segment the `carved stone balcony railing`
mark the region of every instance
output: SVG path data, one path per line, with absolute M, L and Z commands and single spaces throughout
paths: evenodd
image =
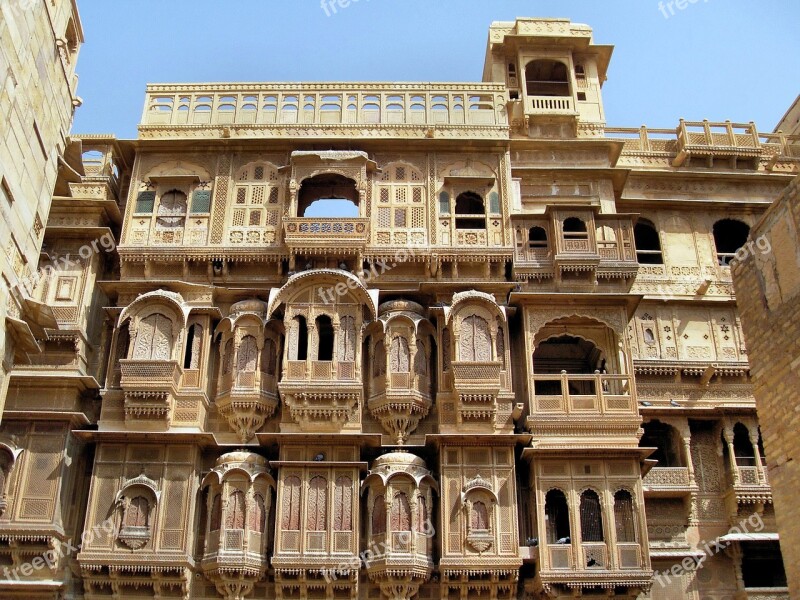
M 335 250 L 339 252 L 354 252 L 363 251 L 369 239 L 369 218 L 338 218 L 334 219 L 318 218 L 285 218 L 284 222 L 284 240 L 288 248 L 295 252 L 306 251 L 314 253 L 323 250 Z
M 379 421 L 387 432 L 394 437 L 397 444 L 404 444 L 409 434 L 415 430 L 419 423 L 428 413 L 432 405 L 431 384 L 430 380 L 427 376 L 409 373 L 388 373 L 384 375 L 372 378 L 370 386 L 370 393 L 367 404 L 371 414 Z
M 654 467 L 647 473 L 643 479 L 644 493 L 648 496 L 659 496 L 663 497 L 688 495 L 697 491 L 697 486 L 691 484 L 688 467 Z
M 119 361 L 121 376 L 120 385 L 125 395 L 124 406 L 126 420 L 133 419 L 158 420 L 169 421 L 172 406 L 179 387 L 182 375 L 182 369 L 177 361 L 123 359 Z
M 357 417 L 356 411 L 361 402 L 363 394 L 363 387 L 360 377 L 360 371 L 354 362 L 334 361 L 289 361 L 285 364 L 284 377 L 278 385 L 281 398 L 289 410 L 291 417 L 303 430 L 322 431 L 339 431 L 348 421 Z
M 623 435 L 634 434 L 638 430 L 640 419 L 632 387 L 631 376 L 602 374 L 574 375 L 563 372 L 558 375 L 533 375 L 532 380 L 532 388 L 530 413 L 527 419 L 528 426 L 531 430 L 543 435 L 549 431 L 561 430 L 568 422 L 570 428 L 595 429 L 605 429 L 612 428 Z
M 732 473 L 730 467 L 726 467 L 726 477 L 728 488 L 726 495 L 730 512 L 735 511 L 735 505 L 763 504 L 772 502 L 772 490 L 768 480 L 767 469 L 765 465 L 760 468 L 754 464 L 755 460 L 744 457 L 737 457 L 736 473 Z
M 501 361 L 466 362 L 457 361 L 452 363 L 452 377 L 454 391 L 458 398 L 457 409 L 458 423 L 477 422 L 493 422 L 497 412 L 497 398 L 503 389 L 506 380 Z
M 434 565 L 429 546 L 430 538 L 422 532 L 412 531 L 405 531 L 371 536 L 372 547 L 380 547 L 385 549 L 368 566 L 368 576 L 370 580 L 378 584 L 388 592 L 394 590 L 394 594 L 386 593 L 390 597 L 405 597 L 410 598 L 415 596 L 421 584 L 428 580 L 433 570 Z M 401 589 L 405 594 L 397 594 Z
M 150 85 L 147 89 L 145 109 L 139 131 L 142 138 L 195 136 L 200 129 L 205 137 L 284 137 L 302 134 L 319 138 L 352 137 L 456 137 L 465 127 L 481 137 L 500 138 L 507 136 L 506 90 L 504 85 L 495 83 L 366 83 L 352 84 L 330 83 L 267 83 L 263 84 L 197 85 Z
M 559 585 L 571 589 L 590 588 L 600 585 L 604 587 L 612 586 L 632 588 L 645 588 L 649 586 L 652 570 L 645 568 L 640 543 L 618 543 L 614 548 L 603 542 L 574 542 L 570 544 L 547 544 L 548 565 L 540 571 L 537 577 L 539 586 L 549 587 Z
M 791 596 L 790 597 L 789 589 L 784 587 L 785 588 L 746 588 L 745 591 L 747 600 L 790 600 Z
M 601 374 L 587 375 L 571 375 L 564 372 L 559 375 L 534 375 L 534 401 L 531 412 L 542 415 L 551 414 L 582 415 L 622 415 L 635 414 L 639 411 L 634 404 L 631 392 L 632 383 L 630 376 Z
M 573 98 L 569 96 L 528 96 L 530 114 L 578 116 L 574 105 Z
M 279 403 L 277 391 L 276 378 L 260 371 L 238 373 L 224 377 L 220 382 L 216 402 L 220 414 L 225 418 L 229 425 L 239 436 L 240 440 L 244 443 L 250 440 L 253 436 L 275 412 Z
M 800 136 L 780 133 L 758 133 L 754 123 L 742 124 L 711 122 L 707 121 L 693 122 L 682 121 L 676 129 L 636 128 L 605 128 L 606 136 L 624 143 L 620 165 L 637 164 L 646 157 L 647 166 L 682 166 L 691 157 L 713 160 L 713 158 L 742 160 L 753 169 L 791 173 L 800 172 Z

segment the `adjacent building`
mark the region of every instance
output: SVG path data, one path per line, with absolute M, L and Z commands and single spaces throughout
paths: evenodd
M 759 133 L 754 123 L 683 121 L 668 129 L 610 127 L 606 124 L 601 93 L 613 47 L 595 44 L 590 27 L 559 19 L 520 19 L 491 25 L 482 83 L 301 83 L 149 85 L 138 140 L 83 135 L 84 174 L 72 182 L 60 178 L 44 237 L 48 250 L 34 298 L 53 307 L 59 329 L 47 329 L 43 353 L 33 364 L 15 363 L 0 433 L 3 503 L 0 524 L 0 588 L 4 598 L 311 598 L 467 599 L 480 598 L 789 598 L 731 267 L 753 226 L 797 174 L 796 136 Z M 62 269 L 52 257 L 77 254 L 82 260 Z M 40 554 L 50 559 L 39 569 L 29 567 Z
M 79 49 L 84 39 L 75 0 L 9 0 L 0 4 L 0 112 L 0 258 L 2 277 L 0 284 L 0 412 L 4 402 L 9 381 L 8 375 L 14 364 L 31 360 L 42 351 L 40 340 L 46 337 L 44 329 L 57 327 L 53 312 L 33 298 L 46 222 L 57 177 L 77 181 L 83 173 L 79 147 L 68 137 L 75 108 L 82 102 L 76 94 L 77 80 L 75 69 Z

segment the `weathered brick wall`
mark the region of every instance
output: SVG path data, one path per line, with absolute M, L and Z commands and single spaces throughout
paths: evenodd
M 800 346 L 800 179 L 798 177 L 752 230 L 751 237 L 756 243 L 750 246 L 747 256 L 732 268 L 737 297 L 752 368 L 759 418 L 773 491 L 782 551 L 792 597 L 800 597 L 800 502 L 797 497 L 800 486 Z

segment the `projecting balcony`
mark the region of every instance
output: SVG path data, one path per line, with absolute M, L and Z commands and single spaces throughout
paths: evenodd
M 711 166 L 711 160 L 716 158 L 731 159 L 746 159 L 753 163 L 753 168 L 757 168 L 756 162 L 761 154 L 759 135 L 754 123 L 744 124 L 735 124 L 730 122 L 718 123 L 712 123 L 706 120 L 701 122 L 686 122 L 681 118 L 677 133 L 678 138 L 677 155 L 673 161 L 673 166 L 683 166 L 688 159 L 697 157 L 710 159 L 708 165 Z
M 125 359 L 119 361 L 121 374 L 120 385 L 125 395 L 124 408 L 126 420 L 133 419 L 158 420 L 169 421 L 172 406 L 179 387 L 182 375 L 182 369 L 177 361 Z
M 247 371 L 225 375 L 219 385 L 219 390 L 216 400 L 216 404 L 220 413 L 239 436 L 243 443 L 251 439 L 256 431 L 262 427 L 265 421 L 274 414 L 279 403 L 276 378 L 261 371 Z
M 691 484 L 688 467 L 654 467 L 643 477 L 643 487 L 645 496 L 650 497 L 678 497 L 685 496 L 697 491 L 697 486 Z
M 291 251 L 297 253 L 307 253 L 314 254 L 332 251 L 350 253 L 363 252 L 369 239 L 370 223 L 368 218 L 296 218 L 284 218 L 284 242 Z
M 360 405 L 363 393 L 363 387 L 360 377 L 360 371 L 353 362 L 308 360 L 306 361 L 287 361 L 283 378 L 278 385 L 281 397 L 288 408 L 292 418 L 303 430 L 326 431 L 338 431 L 350 420 L 356 416 L 354 410 Z
M 366 84 L 312 83 L 306 84 L 274 83 L 269 84 L 217 85 L 150 85 L 147 90 L 145 110 L 139 130 L 142 138 L 183 137 L 200 128 L 210 137 L 284 137 L 294 135 L 321 138 L 404 138 L 459 137 L 465 128 L 481 130 L 481 136 L 501 140 L 507 133 L 508 120 L 505 110 L 506 87 L 497 83 L 441 84 L 417 83 L 376 83 Z
M 573 589 L 583 587 L 590 588 L 599 584 L 621 587 L 636 588 L 648 585 L 652 572 L 645 566 L 640 543 L 618 543 L 614 548 L 603 542 L 575 542 L 571 544 L 548 544 L 546 548 L 548 564 L 538 574 L 541 584 L 552 586 L 557 585 L 568 586 Z
M 530 430 L 544 435 L 548 430 L 562 428 L 565 422 L 570 422 L 570 427 L 595 428 L 604 428 L 611 427 L 626 434 L 639 429 L 640 419 L 632 390 L 631 376 L 604 374 L 573 375 L 562 372 L 561 374 L 533 375 L 532 380 L 532 396 L 530 412 L 527 422 Z
M 726 479 L 728 486 L 726 496 L 731 503 L 735 500 L 737 504 L 743 505 L 772 502 L 772 493 L 771 486 L 768 480 L 768 473 L 766 465 L 757 466 L 753 457 L 736 457 L 736 473 L 732 472 L 730 467 L 726 467 Z
M 398 444 L 405 443 L 407 436 L 415 430 L 420 420 L 427 415 L 432 405 L 431 384 L 429 377 L 411 372 L 402 372 L 398 373 L 388 373 L 371 378 L 368 407 L 372 415 L 383 425 L 384 429 L 392 434 Z

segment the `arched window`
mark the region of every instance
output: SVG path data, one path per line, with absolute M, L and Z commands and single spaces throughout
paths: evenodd
M 298 315 L 293 318 L 293 322 L 290 334 L 291 334 L 289 352 L 289 360 L 303 361 L 307 360 L 308 340 L 308 332 L 307 323 L 305 317 L 301 315 Z
M 221 496 L 222 495 L 218 494 L 213 497 L 210 521 L 210 531 L 218 531 L 221 527 L 221 517 L 222 509 Z
M 261 353 L 261 371 L 273 377 L 276 373 L 276 366 L 277 354 L 275 341 L 270 338 L 266 338 Z
M 237 371 L 241 373 L 248 372 L 255 372 L 256 368 L 258 350 L 256 340 L 253 336 L 247 335 L 242 338 L 239 346 L 237 358 Z
M 456 223 L 456 229 L 485 229 L 486 225 L 484 200 L 481 196 L 473 192 L 464 192 L 457 197 L 455 205 Z
M 416 340 L 416 352 L 414 360 L 414 370 L 417 375 L 427 376 L 428 372 L 428 360 L 424 344 L 423 344 L 422 340 Z
M 187 195 L 180 191 L 173 190 L 162 195 L 158 210 L 157 219 L 157 226 L 164 229 L 180 228 L 184 228 L 187 210 Z
M 130 334 L 129 321 L 125 321 L 118 329 L 116 345 L 112 366 L 112 373 L 111 377 L 113 386 L 118 386 L 121 378 L 121 369 L 119 361 L 127 358 L 130 347 Z
M 534 226 L 529 229 L 528 236 L 528 248 L 535 249 L 546 250 L 548 247 L 548 239 L 546 230 L 542 227 L 538 226 Z
M 526 65 L 525 71 L 527 94 L 531 96 L 570 96 L 570 88 L 567 65 L 562 62 L 548 59 L 533 60 Z
M 563 229 L 565 237 L 572 238 L 586 239 L 588 236 L 586 223 L 582 220 L 576 217 L 569 217 L 563 221 Z
M 318 343 L 317 356 L 318 361 L 333 361 L 334 332 L 331 318 L 326 315 L 322 315 L 316 318 L 316 330 Z
M 751 443 L 748 429 L 742 423 L 736 423 L 733 430 L 734 436 L 733 441 L 734 455 L 736 460 L 736 464 L 741 467 L 749 467 L 756 466 L 753 444 Z
M 406 494 L 402 492 L 398 492 L 394 497 L 391 507 L 391 530 L 394 532 L 411 531 L 411 514 L 410 505 Z
M 583 542 L 604 542 L 601 507 L 598 494 L 593 490 L 586 490 L 581 495 L 580 504 L 581 533 Z
M 374 350 L 373 365 L 373 377 L 378 377 L 386 374 L 386 353 L 384 345 L 384 341 L 380 340 L 376 343 Z
M 296 531 L 300 530 L 301 482 L 299 478 L 295 476 L 291 476 L 284 480 L 282 499 L 282 516 L 281 529 L 289 531 Z
M 265 532 L 266 521 L 265 502 L 264 497 L 260 494 L 255 494 L 253 503 L 253 507 L 249 514 L 249 522 L 248 526 L 250 531 L 262 534 Z
M 223 375 L 230 374 L 233 360 L 233 340 L 229 339 L 226 343 L 222 360 L 222 369 Z
M 245 519 L 245 496 L 242 490 L 236 490 L 229 495 L 228 504 L 226 508 L 226 529 L 244 529 Z
M 125 512 L 122 527 L 139 527 L 141 528 L 148 527 L 149 521 L 149 516 L 150 508 L 148 500 L 143 496 L 137 496 L 129 500 L 125 508 Z
M 384 534 L 386 531 L 386 508 L 383 494 L 378 496 L 374 499 L 371 525 L 372 535 Z
M 201 325 L 196 323 L 192 325 L 189 329 L 187 337 L 186 350 L 184 362 L 184 368 L 189 369 L 199 369 L 200 365 L 200 355 L 202 343 L 202 335 L 203 329 Z
M 327 480 L 319 475 L 311 479 L 309 486 L 307 502 L 307 529 L 310 531 L 325 531 L 327 528 Z
M 449 328 L 445 328 L 442 332 L 442 356 L 443 372 L 448 372 L 451 367 L 451 362 L 452 358 L 451 353 L 451 343 L 452 345 L 451 334 Z
M 617 542 L 626 543 L 632 543 L 636 542 L 636 530 L 634 517 L 633 502 L 631 494 L 625 490 L 618 490 L 614 496 L 614 513 Z
M 410 352 L 407 340 L 401 336 L 397 336 L 392 339 L 390 351 L 390 371 L 393 373 L 409 373 Z
M 473 315 L 464 319 L 461 324 L 459 339 L 459 360 L 469 362 L 487 362 L 492 360 L 491 351 L 491 347 L 492 341 L 488 321 L 477 315 Z
M 340 319 L 338 335 L 338 362 L 355 362 L 355 342 L 356 338 L 355 325 L 355 319 L 351 316 L 345 316 Z
M 355 181 L 340 175 L 331 173 L 325 173 L 307 179 L 302 182 L 298 195 L 298 217 L 317 218 L 353 218 L 359 216 L 359 195 Z
M 14 457 L 9 451 L 4 448 L 0 448 L 0 498 L 6 493 L 6 484 L 9 478 L 10 473 L 14 463 Z M 1 512 L 0 516 L 2 516 Z
M 679 448 L 681 445 L 678 432 L 671 425 L 655 420 L 643 424 L 644 433 L 639 443 L 640 447 L 647 448 L 656 447 L 656 451 L 649 457 L 658 461 L 657 467 L 680 467 L 684 466 Z
M 341 476 L 336 479 L 334 494 L 334 531 L 352 531 L 352 481 L 349 477 Z
M 425 497 L 421 496 L 418 498 L 417 513 L 417 518 L 416 531 L 421 532 L 427 532 L 430 528 L 427 504 Z
M 641 218 L 637 223 L 634 229 L 634 234 L 638 264 L 663 264 L 663 259 L 659 233 L 651 222 Z
M 749 226 L 741 221 L 732 219 L 723 219 L 714 223 L 713 230 L 714 240 L 719 264 L 724 266 L 730 264 L 730 260 L 734 257 L 736 253 L 747 241 L 750 231 Z
M 476 501 L 471 505 L 470 524 L 470 529 L 473 531 L 485 531 L 489 530 L 489 517 L 487 508 L 485 503 L 481 501 Z
M 505 342 L 505 338 L 504 329 L 502 323 L 498 317 L 497 322 L 497 333 L 496 348 L 497 358 L 502 364 L 502 368 L 506 370 Z
M 545 523 L 547 534 L 547 544 L 569 543 L 570 539 L 570 527 L 568 503 L 565 494 L 560 490 L 555 489 L 550 491 L 546 494 L 545 503 Z
M 139 322 L 137 332 L 133 358 L 140 360 L 167 360 L 171 359 L 173 342 L 172 331 L 172 321 L 162 314 L 154 313 L 143 319 Z

